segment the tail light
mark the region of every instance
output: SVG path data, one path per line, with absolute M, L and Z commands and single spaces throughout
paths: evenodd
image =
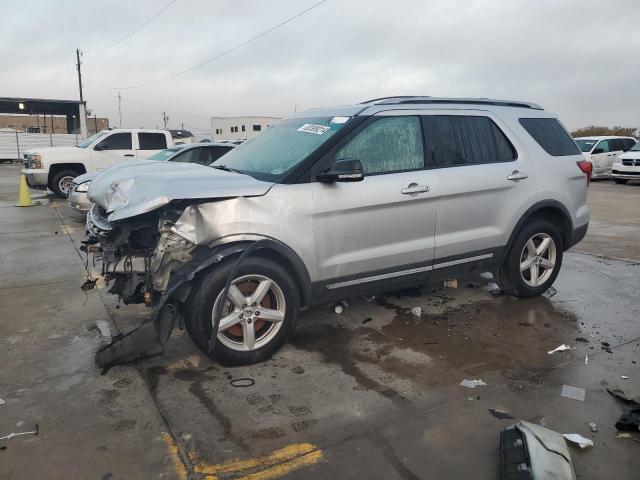
M 587 175 L 587 185 L 589 185 L 592 176 L 593 166 L 591 162 L 584 160 L 580 161 L 578 161 L 577 164 L 580 169 L 583 173 Z

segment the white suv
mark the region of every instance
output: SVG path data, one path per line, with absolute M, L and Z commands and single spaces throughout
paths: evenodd
M 593 164 L 593 178 L 610 178 L 612 174 L 612 167 L 616 157 L 636 144 L 636 140 L 632 137 L 610 136 L 594 136 L 590 137 L 579 137 L 575 139 L 576 142 L 585 156 L 585 158 Z
M 88 215 L 86 251 L 101 255 L 105 280 L 113 282 L 111 290 L 127 303 L 144 303 L 155 308 L 153 320 L 106 347 L 95 356 L 99 366 L 106 366 L 162 351 L 174 324 L 182 322 L 197 345 L 205 352 L 225 363 L 251 363 L 270 356 L 293 333 L 300 308 L 352 296 L 441 281 L 475 272 L 492 271 L 504 292 L 521 297 L 537 296 L 549 288 L 559 271 L 564 251 L 585 237 L 590 216 L 586 198 L 591 166 L 556 117 L 535 104 L 485 99 L 452 99 L 421 97 L 392 97 L 346 106 L 306 111 L 285 119 L 208 166 L 185 164 L 166 165 L 162 170 L 122 164 L 104 172 L 91 183 L 88 196 L 96 204 Z

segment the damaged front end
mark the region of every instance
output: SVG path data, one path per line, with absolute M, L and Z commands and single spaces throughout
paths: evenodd
M 101 277 L 110 287 L 109 293 L 117 295 L 126 304 L 141 303 L 154 308 L 152 318 L 131 333 L 115 337 L 111 343 L 96 353 L 96 364 L 102 368 L 162 353 L 173 328 L 180 320 L 180 308 L 171 295 L 177 288 L 170 288 L 170 281 L 174 272 L 192 260 L 196 245 L 180 235 L 174 225 L 184 208 L 170 206 L 118 222 L 110 222 L 103 208 L 95 203 L 87 217 L 87 238 L 82 249 L 102 264 Z

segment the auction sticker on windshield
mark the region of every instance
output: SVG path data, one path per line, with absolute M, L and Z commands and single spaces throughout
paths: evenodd
M 321 135 L 330 130 L 330 127 L 322 125 L 312 124 L 304 124 L 296 131 L 310 133 L 314 134 Z

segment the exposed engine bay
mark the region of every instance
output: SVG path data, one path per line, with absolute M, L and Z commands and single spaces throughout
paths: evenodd
M 191 260 L 195 244 L 173 232 L 172 228 L 184 209 L 170 207 L 161 209 L 120 222 L 109 222 L 103 209 L 95 203 L 87 217 L 86 225 L 88 234 L 85 248 L 86 252 L 102 264 L 102 277 L 108 283 L 113 282 L 109 292 L 118 295 L 125 304 L 136 303 L 144 303 L 148 306 L 156 306 L 167 287 L 171 273 L 181 265 Z

